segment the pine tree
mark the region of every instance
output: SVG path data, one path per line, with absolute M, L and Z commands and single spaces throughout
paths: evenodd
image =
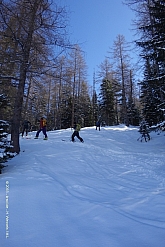
M 119 119 L 120 117 L 120 122 L 126 124 L 128 127 L 129 125 L 129 121 L 127 109 L 127 105 L 130 89 L 130 70 L 131 68 L 129 52 L 130 47 L 128 43 L 123 35 L 118 35 L 115 41 L 114 40 L 114 45 L 111 53 L 113 54 L 114 66 L 115 76 L 116 80 L 120 85 L 120 94 L 118 94 L 118 100 L 120 101 L 119 108 L 120 114 Z
M 100 100 L 99 104 L 102 121 L 103 120 L 105 121 L 107 125 L 114 125 L 115 123 L 115 119 L 114 102 L 114 92 L 112 88 L 112 82 L 108 80 L 103 80 L 103 81 L 100 87 Z
M 145 118 L 150 125 L 159 123 L 164 120 L 165 96 L 165 42 L 164 44 L 165 36 L 165 0 L 136 0 L 134 1 L 130 0 L 126 0 L 129 4 L 137 13 L 137 20 L 133 23 L 136 23 L 138 32 L 140 36 L 136 43 L 141 49 L 141 54 L 140 54 L 144 61 L 144 78 L 141 84 L 141 102 L 143 106 L 142 113 Z
M 11 153 L 11 151 L 12 145 L 11 147 L 10 142 L 8 139 L 9 125 L 7 122 L 8 121 L 0 120 L 0 174 L 3 167 L 6 167 L 2 164 L 4 163 L 10 158 L 14 157 L 17 154 Z

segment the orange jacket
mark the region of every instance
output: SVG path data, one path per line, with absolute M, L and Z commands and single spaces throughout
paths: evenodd
M 41 117 L 40 124 L 40 128 L 43 129 L 41 128 L 46 127 L 47 123 L 46 119 L 42 118 Z

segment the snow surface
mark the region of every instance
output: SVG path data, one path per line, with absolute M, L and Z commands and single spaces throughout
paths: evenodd
M 138 142 L 139 133 L 135 127 L 129 128 L 121 125 L 117 127 L 105 127 L 98 131 L 94 127 L 84 128 L 80 131 L 80 135 L 84 139 L 84 143 L 80 143 L 77 139 L 75 143 L 70 142 L 71 129 L 48 132 L 48 141 L 44 140 L 41 133 L 38 140 L 34 140 L 35 132 L 30 133 L 31 139 L 20 138 L 21 148 L 20 154 L 10 160 L 0 176 L 0 247 L 7 247 L 165 247 L 165 137 L 163 132 L 159 135 L 154 132 L 150 133 L 152 138 L 149 142 Z

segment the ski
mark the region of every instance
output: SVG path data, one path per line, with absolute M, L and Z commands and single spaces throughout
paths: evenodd
M 69 141 L 74 143 L 77 142 L 77 143 L 81 142 L 79 143 L 84 143 L 84 141 L 82 142 L 78 140 L 76 141 L 75 139 L 74 141 L 70 140 Z M 60 140 L 68 142 L 67 141 L 69 140 L 63 139 Z
M 73 142 L 71 140 L 61 139 L 63 141 L 68 141 Z
M 23 136 L 22 139 L 31 139 L 31 136 Z

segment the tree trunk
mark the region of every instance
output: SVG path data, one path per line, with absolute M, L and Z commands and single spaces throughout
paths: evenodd
M 24 90 L 26 78 L 27 71 L 29 58 L 32 40 L 34 29 L 35 22 L 35 18 L 38 7 L 40 3 L 39 2 L 35 2 L 31 13 L 31 16 L 29 16 L 28 34 L 26 39 L 24 40 L 24 44 L 22 50 L 23 54 L 22 59 L 22 63 L 20 67 L 20 76 L 17 93 L 15 101 L 14 109 L 13 114 L 12 124 L 11 129 L 11 141 L 12 147 L 13 145 L 12 152 L 20 153 L 19 134 L 19 130 L 21 118 L 22 109 L 23 101 Z
M 14 111 L 11 128 L 11 141 L 12 147 L 13 145 L 12 152 L 20 153 L 19 136 L 19 132 L 21 117 L 22 108 L 23 100 L 24 89 L 26 77 L 26 70 L 23 63 L 20 69 L 21 71 L 20 79 L 17 92 L 16 98 L 15 100 Z

